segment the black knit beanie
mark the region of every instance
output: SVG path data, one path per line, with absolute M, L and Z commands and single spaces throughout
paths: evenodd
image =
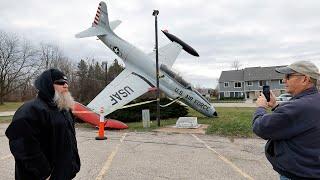
M 52 82 L 58 81 L 62 81 L 67 82 L 67 78 L 64 73 L 57 69 L 51 69 L 51 74 Z

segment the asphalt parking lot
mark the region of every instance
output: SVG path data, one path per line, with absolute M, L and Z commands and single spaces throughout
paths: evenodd
M 78 146 L 82 165 L 80 170 L 75 179 L 80 180 L 96 179 L 97 180 L 104 179 L 121 180 L 136 179 L 143 180 L 190 179 L 215 179 L 219 180 L 224 179 L 260 179 L 266 180 L 279 179 L 278 176 L 267 161 L 264 155 L 264 147 L 265 141 L 260 139 L 231 139 L 217 136 L 198 134 L 185 134 L 162 132 L 139 132 L 117 131 L 107 131 L 108 140 L 104 141 L 99 141 L 93 140 L 98 130 L 89 128 L 77 127 L 77 132 Z M 1 179 L 14 179 L 14 160 L 10 153 L 7 139 L 4 134 L 6 128 L 9 124 L 0 124 L 0 169 Z

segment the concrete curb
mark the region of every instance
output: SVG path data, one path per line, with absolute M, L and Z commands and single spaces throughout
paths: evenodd
M 0 116 L 4 117 L 5 116 L 10 116 L 14 115 L 15 111 L 3 111 L 5 112 L 0 112 Z

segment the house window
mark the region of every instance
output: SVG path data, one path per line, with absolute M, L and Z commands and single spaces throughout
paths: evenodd
M 224 92 L 224 97 L 230 97 L 230 92 Z
M 266 81 L 262 80 L 264 81 L 259 81 L 259 86 L 262 86 L 267 85 Z
M 253 86 L 253 82 L 252 81 L 248 81 L 247 84 L 247 86 Z
M 242 97 L 243 97 L 243 92 L 235 92 L 235 97 L 239 98 Z
M 279 82 L 280 85 L 283 85 L 284 83 L 282 79 L 280 79 Z
M 234 87 L 237 88 L 241 88 L 241 82 L 235 82 Z
M 229 87 L 229 82 L 224 82 L 224 87 Z

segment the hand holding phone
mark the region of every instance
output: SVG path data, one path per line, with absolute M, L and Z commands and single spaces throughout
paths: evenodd
M 264 85 L 263 88 L 263 93 L 268 103 L 270 100 L 270 86 L 266 85 Z

